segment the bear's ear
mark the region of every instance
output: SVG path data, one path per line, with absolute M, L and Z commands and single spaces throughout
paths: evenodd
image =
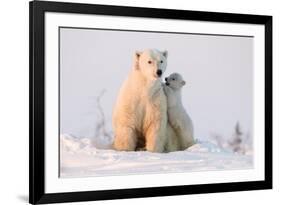
M 139 69 L 139 58 L 141 54 L 141 52 L 137 51 L 136 50 L 134 57 L 134 69 Z
M 138 59 L 140 57 L 141 53 L 140 51 L 136 51 L 135 54 L 135 58 Z
M 162 52 L 164 53 L 162 53 L 165 58 L 169 57 L 168 56 L 168 51 L 166 50 L 164 51 Z
M 187 83 L 184 81 L 181 82 L 182 86 L 183 86 Z

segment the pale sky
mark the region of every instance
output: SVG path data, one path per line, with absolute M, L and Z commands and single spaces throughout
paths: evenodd
M 61 33 L 61 108 L 61 133 L 66 133 L 78 136 L 93 136 L 96 116 L 95 98 L 104 88 L 106 92 L 101 101 L 108 125 L 111 130 L 111 113 L 120 87 L 132 66 L 133 55 L 136 50 L 140 51 L 149 48 L 168 51 L 168 62 L 167 69 L 163 77 L 175 72 L 181 73 L 187 84 L 183 87 L 182 94 L 183 104 L 193 121 L 195 132 L 195 138 L 208 139 L 213 133 L 228 137 L 233 133 L 235 123 L 239 121 L 244 132 L 252 134 L 253 106 L 253 37 L 239 37 L 204 35 L 178 34 L 96 30 L 76 29 L 70 29 L 62 28 Z

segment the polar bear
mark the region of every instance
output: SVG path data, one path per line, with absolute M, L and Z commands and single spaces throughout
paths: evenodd
M 146 150 L 152 152 L 163 152 L 166 143 L 167 109 L 167 100 L 162 86 L 161 79 L 163 73 L 165 72 L 167 64 L 167 51 L 161 52 L 155 49 L 149 49 L 142 52 L 136 52 L 134 58 L 134 63 L 130 72 L 127 78 L 124 82 L 119 92 L 113 112 L 113 121 L 114 139 L 113 146 L 116 150 L 125 151 L 134 151 L 142 147 Z
M 175 132 L 177 137 L 174 137 L 168 141 L 168 145 L 167 146 L 173 149 L 177 149 L 174 147 L 180 145 L 179 149 L 183 150 L 189 147 L 194 144 L 193 129 L 193 124 L 191 119 L 183 106 L 181 98 L 181 90 L 185 83 L 181 75 L 177 73 L 172 73 L 169 77 L 165 78 L 166 83 L 163 85 L 164 91 L 167 97 L 167 106 L 168 120 L 168 124 L 172 127 Z M 179 142 L 176 141 L 179 140 Z M 169 144 L 172 143 L 172 145 Z
M 178 136 L 176 132 L 171 125 L 168 119 L 166 130 L 166 137 L 167 135 L 166 143 L 164 147 L 164 152 L 172 152 L 182 150 L 181 142 L 180 140 L 180 136 Z

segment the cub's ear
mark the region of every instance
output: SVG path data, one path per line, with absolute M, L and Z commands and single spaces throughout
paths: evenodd
M 137 51 L 136 50 L 134 57 L 134 69 L 139 69 L 139 58 L 141 54 L 141 52 Z
M 162 54 L 166 59 L 168 56 L 168 51 L 166 50 L 162 52 Z
M 187 83 L 184 81 L 181 82 L 182 86 L 183 86 Z

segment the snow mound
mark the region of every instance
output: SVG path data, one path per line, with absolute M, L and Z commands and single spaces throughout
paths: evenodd
M 248 169 L 253 168 L 253 160 L 252 155 L 245 155 L 235 154 L 222 149 L 210 142 L 206 141 L 197 141 L 196 144 L 186 150 L 167 153 L 153 153 L 145 151 L 131 152 L 124 152 L 116 151 L 111 149 L 111 139 L 104 139 L 100 140 L 89 138 L 77 138 L 68 134 L 60 135 L 60 177 L 84 177 L 93 176 L 116 175 L 155 173 L 180 172 L 197 171 L 225 170 L 238 169 Z
M 226 153 L 227 152 L 229 153 L 229 151 L 227 151 L 226 150 L 219 147 L 213 143 L 212 142 L 196 140 L 196 142 L 193 146 L 189 147 L 186 151 L 192 152 L 209 153 L 218 153 L 222 152 Z

